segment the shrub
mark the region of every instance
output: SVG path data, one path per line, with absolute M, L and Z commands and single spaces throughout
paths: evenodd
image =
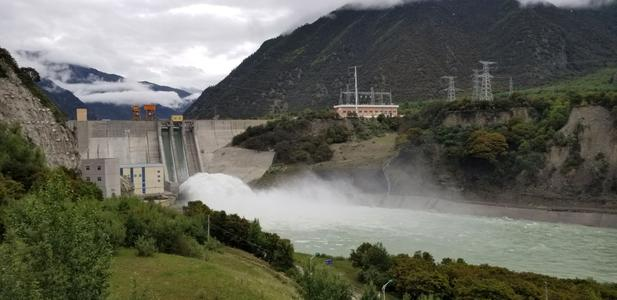
M 375 287 L 371 281 L 370 283 L 364 286 L 362 294 L 360 298 L 360 300 L 380 300 L 380 296 L 379 292 L 375 289 Z
M 40 176 L 47 171 L 43 154 L 40 150 L 23 136 L 20 127 L 16 125 L 10 125 L 0 122 L 0 173 L 6 177 L 20 183 L 27 191 Z
M 13 264 L 9 270 L 4 270 L 3 275 L 30 286 L 35 291 L 39 289 L 46 299 L 101 299 L 106 297 L 112 248 L 109 239 L 110 234 L 105 229 L 100 202 L 90 199 L 78 199 L 71 192 L 65 177 L 55 172 L 34 192 L 22 200 L 13 203 L 6 212 L 7 239 L 4 246 L 6 253 L 11 253 Z
M 180 235 L 177 240 L 175 245 L 176 249 L 173 252 L 179 255 L 183 256 L 196 258 L 201 259 L 205 259 L 205 250 L 203 246 L 193 238 L 189 236 L 185 235 Z
M 352 299 L 353 294 L 350 285 L 343 279 L 339 276 L 329 271 L 322 268 L 317 268 L 313 266 L 305 267 L 303 272 L 297 280 L 301 288 L 300 292 L 304 299 L 334 299 L 341 300 Z
M 136 242 L 135 243 L 135 247 L 137 251 L 137 255 L 141 257 L 150 257 L 154 255 L 157 251 L 156 245 L 156 241 L 152 238 L 149 237 L 139 236 Z

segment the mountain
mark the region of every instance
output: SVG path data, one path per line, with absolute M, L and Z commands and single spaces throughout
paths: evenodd
M 162 119 L 167 119 L 174 114 L 181 114 L 192 102 L 192 94 L 184 90 L 145 81 L 138 82 L 129 80 L 119 75 L 103 72 L 93 68 L 74 64 L 53 62 L 47 59 L 45 53 L 29 51 L 17 51 L 18 55 L 36 68 L 41 76 L 41 80 L 37 83 L 45 92 L 69 118 L 75 119 L 75 109 L 79 107 L 85 107 L 89 109 L 89 119 L 103 119 L 128 120 L 132 118 L 131 108 L 132 104 L 142 104 L 150 102 L 157 104 L 157 118 Z
M 77 168 L 79 160 L 76 141 L 73 132 L 64 125 L 64 117 L 58 109 L 35 84 L 31 75 L 37 72 L 31 72 L 26 69 L 21 69 L 7 50 L 0 47 L 0 122 L 19 125 L 23 134 L 42 150 L 49 165 L 54 166 L 63 166 L 69 168 Z
M 76 119 L 76 108 L 84 108 L 88 106 L 78 98 L 71 92 L 58 86 L 52 81 L 46 78 L 42 78 L 37 84 L 45 93 L 58 107 L 61 111 L 65 113 L 68 118 L 72 120 Z M 95 112 L 92 110 L 88 110 L 88 119 L 94 120 L 97 119 Z
M 177 94 L 181 98 L 185 98 L 191 95 L 192 94 L 184 90 L 179 89 L 166 86 L 162 86 L 157 84 L 146 81 L 142 81 L 138 83 L 140 83 L 149 86 L 151 90 L 156 91 L 173 92 Z
M 470 94 L 472 69 L 480 68 L 479 60 L 490 60 L 498 63 L 494 70 L 494 90 L 505 91 L 512 76 L 515 87 L 530 87 L 549 82 L 565 76 L 582 74 L 617 62 L 617 4 L 588 8 L 566 9 L 547 4 L 522 6 L 516 0 L 443 0 L 439 1 L 415 1 L 384 9 L 357 9 L 345 7 L 287 34 L 267 41 L 222 81 L 215 86 L 208 88 L 185 113 L 192 118 L 225 117 L 253 117 L 266 114 L 277 108 L 287 108 L 293 112 L 309 108 L 326 108 L 338 102 L 340 93 L 350 82 L 349 66 L 359 65 L 359 89 L 367 92 L 372 86 L 377 90 L 392 91 L 395 102 L 401 102 L 444 97 L 441 91 L 445 87 L 440 78 L 446 75 L 457 76 L 457 87 L 464 89 L 464 94 Z

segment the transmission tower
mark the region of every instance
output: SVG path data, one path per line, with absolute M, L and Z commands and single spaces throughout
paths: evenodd
M 479 101 L 480 95 L 480 70 L 476 69 L 473 70 L 472 81 L 472 101 Z
M 455 86 L 455 78 L 457 77 L 451 76 L 444 76 L 441 78 L 447 81 L 447 88 L 443 90 L 446 92 L 447 96 L 448 102 L 452 102 L 456 101 L 456 94 L 457 90 Z
M 481 101 L 493 101 L 494 99 L 492 88 L 492 80 L 493 76 L 490 73 L 490 66 L 496 64 L 496 62 L 484 61 L 479 61 L 483 66 L 482 72 L 479 76 L 481 80 L 480 96 L 479 99 Z

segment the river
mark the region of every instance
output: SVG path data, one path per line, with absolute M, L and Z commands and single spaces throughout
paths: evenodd
M 181 186 L 181 193 L 185 200 L 199 200 L 216 210 L 224 210 L 229 213 L 235 213 L 250 219 L 259 218 L 264 230 L 275 232 L 293 242 L 296 251 L 308 253 L 326 253 L 332 255 L 348 256 L 351 250 L 364 242 L 382 242 L 391 254 L 412 253 L 419 250 L 430 252 L 437 260 L 444 257 L 463 258 L 469 263 L 495 265 L 523 272 L 532 272 L 565 278 L 591 278 L 601 281 L 617 282 L 617 230 L 566 224 L 537 222 L 504 218 L 484 217 L 401 209 L 390 209 L 371 206 L 374 201 L 344 182 L 324 181 L 314 176 L 294 181 L 285 186 L 263 191 L 254 191 L 240 180 L 229 176 L 218 174 L 197 174 Z

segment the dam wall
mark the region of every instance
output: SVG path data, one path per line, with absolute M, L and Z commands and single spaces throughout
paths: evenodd
M 81 159 L 118 158 L 120 165 L 141 164 L 157 164 L 162 163 L 159 145 L 159 135 L 157 127 L 157 122 L 153 121 L 88 121 L 84 122 L 70 122 L 75 129 L 78 147 Z
M 219 172 L 235 176 L 248 181 L 261 177 L 271 165 L 274 153 L 259 153 L 234 148 L 230 148 L 233 137 L 243 132 L 250 126 L 265 124 L 266 120 L 190 120 L 180 123 L 166 121 L 72 121 L 68 124 L 76 133 L 78 148 L 81 159 L 117 158 L 120 165 L 153 164 L 165 164 L 165 181 L 180 184 L 193 175 L 202 172 Z

